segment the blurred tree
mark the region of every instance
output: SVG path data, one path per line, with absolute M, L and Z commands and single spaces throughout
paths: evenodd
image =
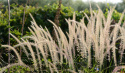
M 33 5 L 37 4 L 40 0 L 10 0 L 10 4 L 16 3 L 15 4 L 23 5 L 27 3 L 29 5 Z
M 125 5 L 125 0 L 123 0 L 122 1 Z
M 88 7 L 87 4 L 86 4 L 81 0 L 76 0 L 73 5 L 72 7 L 76 10 L 80 11 L 83 10 Z
M 2 5 L 3 5 L 2 1 L 0 1 L 0 9 L 2 9 Z
M 40 7 L 38 6 L 44 7 L 45 5 L 49 5 L 48 6 L 53 4 L 54 3 L 58 4 L 58 0 L 10 0 L 11 3 L 9 4 L 15 3 L 20 5 L 25 4 L 26 4 L 26 1 L 28 5 L 34 6 L 38 7 L 36 6 Z M 83 2 L 82 0 L 62 0 L 62 4 L 65 6 L 67 6 L 71 7 L 75 10 L 77 11 L 81 11 L 87 9 L 91 8 L 90 7 L 88 0 L 87 2 Z M 118 12 L 122 12 L 124 10 L 125 6 L 125 0 L 122 0 L 122 3 L 112 4 L 114 3 L 109 3 L 109 6 L 115 6 L 116 4 L 116 9 Z M 103 2 L 97 2 L 99 3 L 93 2 L 91 0 L 92 9 L 97 9 L 97 8 L 96 4 L 100 6 L 100 7 L 103 11 L 104 13 L 106 6 L 107 8 L 107 4 Z M 0 0 L 1 1 L 6 5 L 7 5 L 7 0 Z
M 65 6 L 72 6 L 73 2 L 73 0 L 62 0 L 62 4 Z
M 118 3 L 116 7 L 116 10 L 119 12 L 123 12 L 123 11 L 125 8 L 125 0 L 122 0 L 122 3 Z

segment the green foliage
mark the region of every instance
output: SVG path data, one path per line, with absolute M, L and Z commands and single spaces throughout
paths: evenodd
M 21 73 L 30 72 L 30 69 L 22 66 L 14 66 L 10 68 L 10 73 Z M 7 73 L 8 72 L 8 68 L 5 72 Z
M 45 5 L 49 5 L 48 6 L 53 4 L 54 3 L 58 3 L 59 0 L 10 0 L 10 4 L 14 4 L 13 3 L 21 5 L 25 5 L 27 3 L 29 5 L 37 7 L 43 6 L 42 7 Z M 89 7 L 89 2 L 87 1 L 88 2 L 84 2 L 81 0 L 62 0 L 62 4 L 65 6 L 71 7 L 76 10 L 79 11 L 87 9 L 85 8 L 89 9 L 90 5 Z M 123 11 L 125 7 L 125 1 L 123 0 L 122 1 L 122 3 L 112 4 L 114 3 L 109 3 L 110 6 L 112 6 L 116 5 L 116 10 L 119 12 L 123 12 Z M 104 9 L 108 6 L 107 5 L 105 2 L 98 2 L 98 3 L 91 1 L 91 4 L 93 9 L 97 9 L 96 4 L 99 5 L 102 10 L 106 10 Z M 3 5 L 7 5 L 7 0 L 1 0 L 0 1 L 3 1 L 1 2 L 5 4 Z
M 115 23 L 119 21 L 122 14 L 123 13 L 120 13 L 116 10 L 115 9 L 112 15 L 112 19 L 113 19 Z M 108 14 L 109 9 L 110 8 L 106 8 L 105 11 L 104 16 L 105 14 L 106 19 Z M 122 21 L 122 24 L 125 18 L 125 14 Z

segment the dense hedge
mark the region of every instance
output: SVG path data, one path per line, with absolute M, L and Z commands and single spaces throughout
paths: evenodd
M 46 26 L 50 31 L 53 29 L 52 25 L 49 21 L 48 23 L 48 19 L 54 21 L 55 16 L 57 8 L 58 8 L 58 5 L 54 4 L 51 6 L 46 6 L 38 8 L 32 7 L 33 6 L 28 6 L 26 7 L 25 16 L 24 34 L 25 35 L 29 34 L 28 29 L 29 26 L 30 28 L 31 23 L 30 21 L 32 20 L 29 14 L 30 13 L 32 14 L 38 25 L 40 25 L 44 27 Z M 18 37 L 22 36 L 21 35 L 21 31 L 23 22 L 23 18 L 24 8 L 23 6 L 18 6 L 13 4 L 12 6 L 11 4 L 11 16 L 10 23 L 11 33 L 12 33 Z M 0 22 L 0 40 L 1 40 L 0 42 L 3 44 L 7 44 L 7 39 L 8 31 L 7 29 L 9 28 L 8 23 L 8 10 L 6 9 L 7 10 L 3 13 L 2 9 L 1 11 Z M 70 7 L 66 7 L 62 5 L 62 8 L 60 18 L 60 27 L 65 31 L 67 30 L 67 26 L 68 27 L 66 22 L 65 19 L 72 18 L 74 10 Z M 76 12 L 77 19 L 75 20 L 79 21 L 83 16 L 83 13 Z M 12 44 L 13 43 L 14 45 L 14 42 L 10 43 Z M 13 41 L 12 38 L 11 41 Z

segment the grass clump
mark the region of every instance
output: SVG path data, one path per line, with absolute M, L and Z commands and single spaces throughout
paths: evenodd
M 85 16 L 87 18 L 88 22 L 86 25 L 83 17 L 79 23 L 75 19 L 75 12 L 72 20 L 70 19 L 65 19 L 68 24 L 68 28 L 69 28 L 68 32 L 64 33 L 61 28 L 56 26 L 51 20 L 49 20 L 53 25 L 57 39 L 55 43 L 55 41 L 46 27 L 44 30 L 41 26 L 38 26 L 31 14 L 32 22 L 31 20 L 32 25 L 28 28 L 32 34 L 31 36 L 26 36 L 21 38 L 21 41 L 12 34 L 10 34 L 18 43 L 17 45 L 11 46 L 6 45 L 2 45 L 2 47 L 9 47 L 11 51 L 12 50 L 13 50 L 18 59 L 18 62 L 7 66 L 2 68 L 0 72 L 4 72 L 7 68 L 12 67 L 10 66 L 21 65 L 27 67 L 32 71 L 43 72 L 43 71 L 48 72 L 58 72 L 56 73 L 63 72 L 82 72 L 80 73 L 87 72 L 105 72 L 108 70 L 104 70 L 108 67 L 114 65 L 114 66 L 111 71 L 113 71 L 113 68 L 123 62 L 123 55 L 125 47 L 125 21 L 122 26 L 121 23 L 122 20 L 124 15 L 124 11 L 118 23 L 112 24 L 111 25 L 112 19 L 112 14 L 115 8 L 116 7 L 111 8 L 108 13 L 107 17 L 106 19 L 104 15 L 100 8 L 98 6 L 98 11 L 96 12 L 92 11 L 91 7 L 90 10 L 91 14 L 89 18 L 86 13 Z M 26 59 L 32 61 L 32 64 L 28 65 L 23 60 L 21 56 L 20 58 L 19 52 L 15 49 L 19 47 L 21 47 L 23 51 L 24 52 L 22 53 L 26 55 Z M 121 45 L 117 48 L 116 43 L 120 40 L 119 44 Z M 105 64 L 109 63 L 112 62 L 111 65 L 109 65 L 105 66 Z M 120 57 L 120 60 L 118 60 L 117 53 Z M 118 50 L 123 51 L 119 53 Z

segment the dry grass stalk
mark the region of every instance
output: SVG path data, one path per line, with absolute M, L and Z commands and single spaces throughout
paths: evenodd
M 125 66 L 119 66 L 115 67 L 115 68 L 112 73 L 117 73 L 119 71 L 117 70 L 124 69 L 125 69 Z

